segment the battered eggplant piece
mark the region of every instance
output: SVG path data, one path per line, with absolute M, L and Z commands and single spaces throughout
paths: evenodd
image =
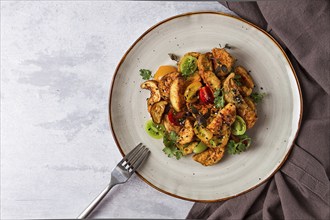
M 161 101 L 159 102 L 158 102 L 152 105 L 150 112 L 150 114 L 154 123 L 159 124 L 161 123 L 163 114 L 164 114 L 166 106 L 168 103 L 165 101 Z
M 240 86 L 239 84 L 238 88 L 240 92 L 243 96 L 247 96 L 251 95 L 252 91 L 254 87 L 254 83 L 251 76 L 250 76 L 246 70 L 246 69 L 241 66 L 237 66 L 234 71 L 238 76 L 239 74 L 239 79 L 236 79 L 240 82 Z
M 228 125 L 230 125 L 234 123 L 236 115 L 236 107 L 234 104 L 230 103 L 223 108 L 224 109 L 219 110 L 218 114 L 215 116 L 207 126 L 207 130 L 208 129 L 214 134 L 218 135 L 220 134 L 221 126 L 225 123 Z
M 202 78 L 205 84 L 214 92 L 219 89 L 220 89 L 221 85 L 221 82 L 219 78 L 211 71 L 199 71 L 199 74 Z
M 189 120 L 185 120 L 185 122 L 183 128 L 181 128 L 178 134 L 179 136 L 179 138 L 177 142 L 182 145 L 187 144 L 193 141 L 194 137 L 193 125 L 192 124 Z
M 198 154 L 193 155 L 193 159 L 197 162 L 198 162 L 205 166 L 210 166 L 215 164 L 219 162 L 222 158 L 225 152 L 225 147 L 218 147 L 216 148 L 209 148 L 203 152 Z
M 171 72 L 173 73 L 169 73 L 162 77 L 158 85 L 161 97 L 163 99 L 166 101 L 169 101 L 170 93 L 170 87 L 172 83 L 179 75 L 179 73 L 177 72 Z
M 184 80 L 182 77 L 179 77 L 175 78 L 170 87 L 170 102 L 172 106 L 175 110 L 176 112 L 180 112 L 185 105 L 184 94 Z
M 140 87 L 143 89 L 151 90 L 150 91 L 150 99 L 149 97 L 147 103 L 148 107 L 148 111 L 150 112 L 153 105 L 161 100 L 161 97 L 160 92 L 158 86 L 158 82 L 154 80 L 149 80 L 143 83 L 142 83 Z
M 211 53 L 205 53 L 207 54 L 203 54 L 199 55 L 197 62 L 198 70 L 201 71 L 213 71 L 213 67 L 212 62 L 210 58 Z
M 229 74 L 227 73 L 230 73 L 235 63 L 236 59 L 227 52 L 226 49 L 222 48 L 214 48 L 213 50 L 212 48 L 213 60 L 214 70 L 217 75 L 220 76 L 225 76 Z

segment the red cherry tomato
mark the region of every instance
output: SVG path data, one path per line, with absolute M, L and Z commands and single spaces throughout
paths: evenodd
M 209 87 L 205 86 L 206 87 L 202 87 L 199 91 L 199 98 L 202 103 L 207 104 L 213 104 L 214 102 L 214 96 L 212 92 Z
M 180 126 L 180 121 L 183 121 L 184 119 L 185 113 L 183 112 L 178 112 L 178 113 L 176 112 L 172 109 L 171 108 L 168 114 L 168 118 L 171 123 L 176 126 Z

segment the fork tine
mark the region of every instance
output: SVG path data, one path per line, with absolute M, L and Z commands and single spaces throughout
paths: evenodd
M 128 170 L 129 169 L 130 169 L 135 162 L 136 162 L 138 158 L 142 156 L 146 148 L 144 145 L 143 145 L 140 150 L 127 161 L 129 164 Z
M 121 163 L 122 163 L 128 160 L 133 157 L 136 153 L 138 153 L 142 146 L 142 143 L 139 143 L 136 147 L 127 154 L 120 162 Z
M 135 171 L 147 158 L 150 154 L 150 152 L 148 148 L 145 148 L 143 151 L 141 156 L 133 163 L 132 162 L 131 169 L 132 169 L 131 172 L 135 172 Z

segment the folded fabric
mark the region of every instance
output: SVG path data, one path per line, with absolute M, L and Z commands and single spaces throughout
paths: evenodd
M 278 172 L 268 181 L 251 191 L 242 195 L 229 200 L 213 203 L 195 203 L 188 215 L 187 219 L 330 219 L 330 195 L 329 190 L 330 184 L 329 180 L 330 172 L 330 128 L 330 87 L 329 82 L 330 44 L 330 4 L 328 0 L 311 1 L 305 0 L 292 0 L 283 2 L 271 1 L 249 2 L 221 2 L 241 17 L 257 25 L 271 34 L 282 46 L 285 50 L 294 67 L 300 83 L 303 97 L 303 118 L 298 136 L 296 140 L 291 153 L 287 160 Z

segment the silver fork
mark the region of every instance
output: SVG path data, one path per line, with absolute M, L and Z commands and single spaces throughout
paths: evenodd
M 125 183 L 132 175 L 136 170 L 145 160 L 148 157 L 150 153 L 149 149 L 145 147 L 142 143 L 140 143 L 119 162 L 116 167 L 112 170 L 111 175 L 110 182 L 107 186 L 91 203 L 78 217 L 78 219 L 83 219 L 88 217 L 89 215 L 113 187 L 114 185 Z

